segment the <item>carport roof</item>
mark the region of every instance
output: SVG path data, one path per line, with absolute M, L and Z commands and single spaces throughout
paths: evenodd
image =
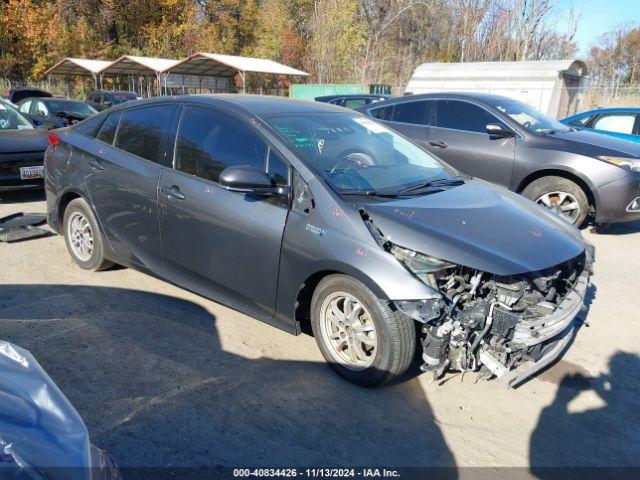
M 67 57 L 57 63 L 46 71 L 45 75 L 55 74 L 66 75 L 91 75 L 97 73 L 111 64 L 111 61 L 97 60 Z
M 151 72 L 159 74 L 175 65 L 180 61 L 171 59 L 139 56 L 124 55 L 104 67 L 97 73 L 106 74 L 147 74 Z
M 164 73 L 207 76 L 226 77 L 230 77 L 234 76 L 240 72 L 244 73 L 249 72 L 283 75 L 298 76 L 308 76 L 308 73 L 293 68 L 268 59 L 255 58 L 212 53 L 202 52 L 198 52 L 193 54 L 185 59 L 166 69 Z

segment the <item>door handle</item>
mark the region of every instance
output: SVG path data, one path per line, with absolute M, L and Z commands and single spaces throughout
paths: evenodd
M 427 142 L 431 145 L 440 148 L 446 148 L 447 146 L 447 144 L 445 142 L 437 140 Z
M 183 200 L 187 197 L 181 192 L 179 187 L 175 185 L 174 185 L 170 187 L 164 186 L 162 186 L 160 190 L 163 193 L 168 197 L 170 198 L 174 198 L 179 200 Z
M 104 166 L 97 160 L 93 159 L 90 159 L 88 163 L 90 167 L 94 170 L 100 170 L 100 171 L 104 170 Z

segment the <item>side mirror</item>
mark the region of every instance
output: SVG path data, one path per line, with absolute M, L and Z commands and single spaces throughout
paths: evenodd
M 224 188 L 228 190 L 259 195 L 269 195 L 282 194 L 286 192 L 286 187 L 279 187 L 274 184 L 267 174 L 258 167 L 249 165 L 240 165 L 236 166 L 230 166 L 221 171 L 218 182 Z
M 503 137 L 514 137 L 516 133 L 502 125 L 498 124 L 487 124 L 485 128 L 486 128 L 486 133 L 492 136 Z

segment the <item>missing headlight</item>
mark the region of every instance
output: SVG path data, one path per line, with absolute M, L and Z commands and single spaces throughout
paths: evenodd
M 437 298 L 430 298 L 430 299 L 396 301 L 393 301 L 394 305 L 404 314 L 411 318 L 420 322 L 425 323 L 440 316 L 442 307 L 444 306 L 442 301 Z
M 436 278 L 447 271 L 456 267 L 456 265 L 446 261 L 411 250 L 393 244 L 389 244 L 389 250 L 394 256 L 398 260 L 412 273 L 429 286 L 437 290 L 438 288 Z

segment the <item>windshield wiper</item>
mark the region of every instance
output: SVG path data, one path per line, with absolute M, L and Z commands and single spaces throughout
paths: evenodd
M 437 179 L 424 182 L 421 182 L 417 184 L 406 187 L 398 191 L 397 193 L 400 194 L 425 188 L 435 187 L 439 187 L 458 186 L 464 184 L 464 180 L 460 177 L 450 178 L 451 179 L 445 178 Z
M 544 135 L 550 135 L 560 133 L 565 133 L 573 130 L 571 129 L 565 129 L 561 130 L 555 129 L 542 129 L 538 131 L 538 132 Z
M 396 197 L 397 193 L 386 192 L 373 189 L 352 189 L 348 190 L 344 190 L 340 191 L 340 194 L 345 195 L 358 195 L 364 196 L 387 197 Z

